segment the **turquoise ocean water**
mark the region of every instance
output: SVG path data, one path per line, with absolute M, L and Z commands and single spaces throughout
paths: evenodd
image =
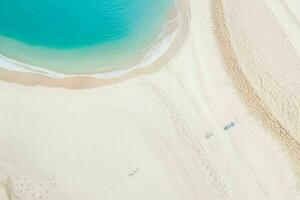
M 0 53 L 8 57 L 28 64 L 35 65 L 51 70 L 66 73 L 79 73 L 96 72 L 107 66 L 113 66 L 119 60 L 124 60 L 142 50 L 154 41 L 161 30 L 166 20 L 169 9 L 174 5 L 174 0 L 0 0 Z

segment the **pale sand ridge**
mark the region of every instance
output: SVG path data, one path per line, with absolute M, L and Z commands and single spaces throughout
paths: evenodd
M 228 0 L 221 3 L 223 1 L 215 1 L 215 18 L 216 32 L 224 58 L 225 65 L 230 77 L 234 80 L 235 84 L 251 111 L 259 116 L 263 123 L 285 147 L 290 156 L 294 158 L 296 168 L 298 168 L 300 157 L 300 147 L 298 141 L 299 118 L 298 111 L 298 93 L 299 88 L 297 83 L 300 60 L 289 45 L 289 42 L 283 34 L 279 26 L 266 8 L 262 1 L 241 1 L 238 3 Z M 263 20 L 259 20 L 256 16 L 260 16 Z

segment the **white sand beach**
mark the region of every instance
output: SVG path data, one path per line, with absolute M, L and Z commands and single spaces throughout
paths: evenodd
M 297 1 L 245 0 L 182 0 L 182 13 L 189 16 L 182 26 L 187 28 L 182 45 L 174 44 L 181 49 L 157 62 L 164 62 L 163 66 L 137 72 L 117 80 L 107 80 L 101 83 L 89 78 L 77 84 L 84 84 L 84 88 L 77 86 L 75 81 L 57 83 L 53 79 L 27 74 L 16 74 L 4 70 L 0 70 L 0 199 L 21 200 L 49 199 L 96 200 L 142 200 L 214 200 L 218 199 L 241 200 L 300 200 L 299 179 L 299 114 L 299 88 L 298 73 L 300 45 L 300 37 L 297 33 L 299 16 L 295 7 L 300 6 Z M 27 81 L 35 77 L 34 83 Z

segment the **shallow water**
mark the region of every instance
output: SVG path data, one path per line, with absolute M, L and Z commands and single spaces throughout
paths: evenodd
M 0 54 L 28 64 L 42 66 L 47 69 L 68 73 L 75 72 L 92 72 L 107 65 L 115 66 L 116 62 L 110 62 L 117 59 L 124 60 L 149 46 L 154 40 L 162 29 L 164 23 L 169 10 L 174 3 L 173 0 L 59 0 L 0 0 Z M 98 63 L 97 67 L 94 62 Z

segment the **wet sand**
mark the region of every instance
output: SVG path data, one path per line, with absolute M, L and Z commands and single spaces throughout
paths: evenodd
M 121 71 L 116 70 L 116 72 L 104 72 L 112 75 L 103 75 L 103 77 L 113 77 L 111 78 L 101 78 L 101 74 L 99 74 L 99 78 L 89 74 L 85 75 L 76 76 L 76 75 L 69 76 L 69 75 L 53 77 L 45 74 L 37 73 L 26 72 L 11 70 L 0 68 L 0 79 L 1 79 L 7 82 L 13 82 L 18 83 L 23 85 L 34 86 L 38 85 L 50 87 L 58 87 L 72 89 L 83 89 L 88 88 L 99 87 L 105 85 L 113 84 L 124 80 L 129 79 L 142 74 L 147 74 L 152 73 L 158 70 L 163 66 L 168 63 L 173 56 L 177 53 L 178 49 L 180 49 L 185 41 L 189 33 L 188 28 L 188 16 L 187 12 L 188 4 L 186 1 L 181 0 L 176 2 L 176 8 L 169 13 L 169 17 L 172 21 L 176 17 L 178 22 L 170 25 L 166 30 L 167 37 L 176 32 L 176 35 L 171 44 L 167 47 L 160 47 L 166 49 L 164 53 L 149 64 L 145 64 L 146 66 L 139 67 L 135 67 L 132 69 L 121 69 Z M 158 45 L 164 45 L 162 40 L 165 38 L 162 38 L 153 48 Z M 142 65 L 144 61 L 143 61 L 137 65 Z

